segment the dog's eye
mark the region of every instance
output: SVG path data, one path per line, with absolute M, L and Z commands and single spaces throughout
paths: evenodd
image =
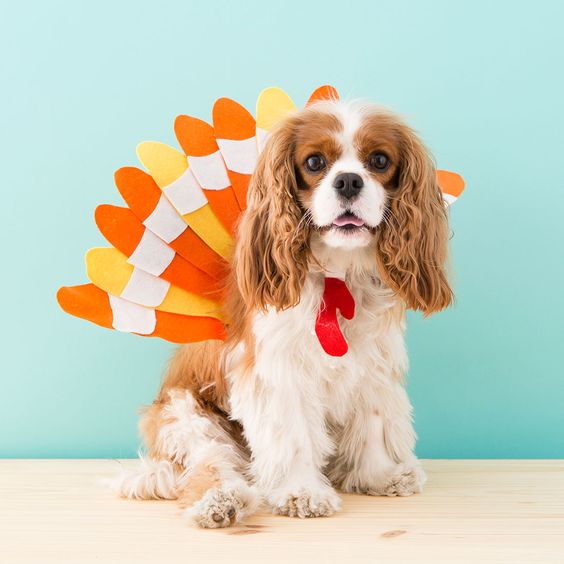
M 385 171 L 390 165 L 390 161 L 388 157 L 383 153 L 379 152 L 375 152 L 370 155 L 369 160 L 369 167 L 379 172 Z
M 305 161 L 304 166 L 307 171 L 312 173 L 316 173 L 322 171 L 326 166 L 326 162 L 323 156 L 319 154 L 313 154 L 308 157 Z

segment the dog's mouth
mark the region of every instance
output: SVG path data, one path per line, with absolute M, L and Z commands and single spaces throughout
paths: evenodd
M 366 227 L 365 221 L 361 218 L 350 212 L 345 212 L 333 220 L 330 228 L 334 228 L 340 231 L 344 231 L 353 232 L 360 230 L 367 228 Z
M 329 247 L 350 249 L 364 247 L 370 243 L 377 229 L 360 216 L 348 210 L 335 217 L 330 223 L 321 228 L 323 235 L 323 240 Z

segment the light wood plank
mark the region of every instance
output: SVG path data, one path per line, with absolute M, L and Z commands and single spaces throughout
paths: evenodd
M 264 514 L 256 515 L 240 527 L 221 530 L 199 530 L 187 526 L 174 502 L 150 501 L 135 502 L 114 498 L 100 481 L 115 474 L 120 464 L 133 465 L 136 461 L 88 460 L 0 460 L 0 562 L 156 562 L 160 563 L 309 562 L 315 564 L 361 562 L 564 562 L 564 461 L 424 461 L 430 479 L 423 494 L 405 498 L 375 498 L 346 495 L 342 512 L 332 518 L 300 520 Z

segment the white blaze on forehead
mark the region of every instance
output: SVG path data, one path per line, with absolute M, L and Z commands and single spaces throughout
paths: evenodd
M 362 123 L 362 114 L 358 105 L 354 104 L 349 104 L 343 103 L 336 106 L 336 114 L 342 125 L 342 131 L 338 134 L 339 140 L 345 152 L 349 151 L 352 154 L 356 154 L 354 146 L 354 139 Z

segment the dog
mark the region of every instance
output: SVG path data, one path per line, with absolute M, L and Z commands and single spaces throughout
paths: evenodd
M 303 518 L 329 516 L 342 507 L 337 490 L 371 495 L 404 496 L 420 492 L 426 478 L 413 451 L 416 438 L 412 424 L 412 408 L 403 384 L 408 365 L 404 336 L 406 309 L 419 310 L 426 316 L 448 307 L 453 298 L 446 271 L 448 236 L 447 216 L 431 156 L 417 135 L 397 115 L 372 104 L 322 101 L 286 117 L 271 134 L 261 154 L 249 186 L 248 206 L 240 221 L 226 292 L 225 317 L 230 321 L 227 341 L 210 341 L 182 346 L 172 359 L 157 398 L 144 412 L 139 426 L 147 449 L 138 469 L 121 477 L 117 487 L 123 497 L 140 499 L 177 499 L 193 524 L 213 529 L 239 522 L 264 504 L 277 514 Z M 341 278 L 354 298 L 357 311 L 352 319 L 338 318 L 348 345 L 348 353 L 338 357 L 325 353 L 314 331 L 326 277 Z

